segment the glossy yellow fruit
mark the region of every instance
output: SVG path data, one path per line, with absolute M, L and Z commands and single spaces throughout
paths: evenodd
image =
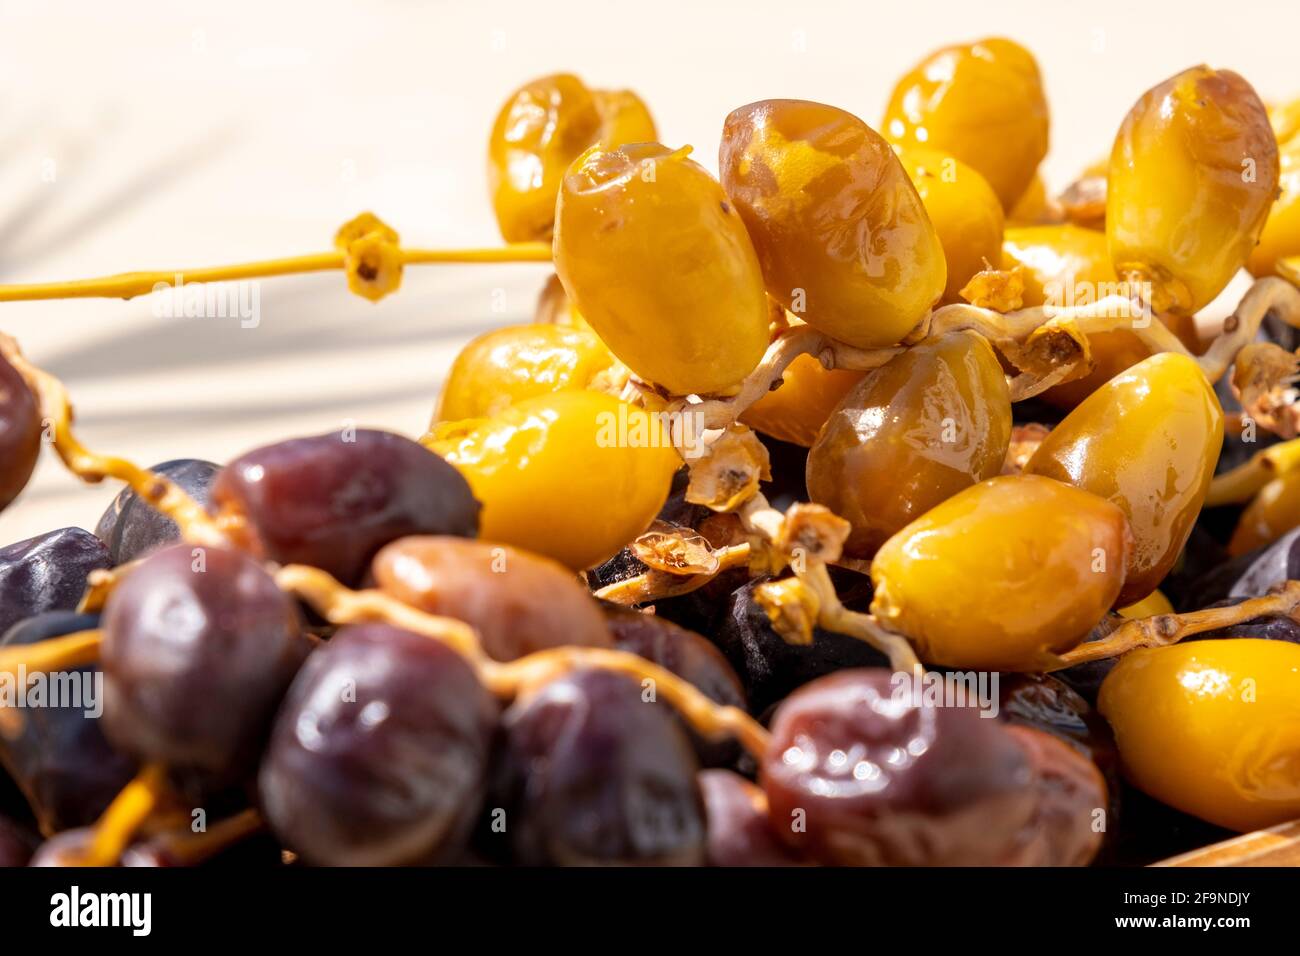
M 777 439 L 806 447 L 812 447 L 822 426 L 841 400 L 867 373 L 859 371 L 825 368 L 815 356 L 804 354 L 794 359 L 783 373 L 781 386 L 766 394 L 741 414 L 740 421 L 758 431 Z
M 1271 124 L 1274 130 L 1276 138 L 1279 144 L 1285 144 L 1300 134 L 1300 98 L 1273 104 L 1267 108 Z
M 922 661 L 951 667 L 1021 671 L 1041 669 L 1050 656 L 1076 646 L 1113 605 L 1122 585 L 1129 541 L 1126 518 L 1117 506 L 1069 485 L 1036 476 L 1002 476 L 977 484 L 946 500 L 890 538 L 877 553 L 870 567 L 875 593 L 871 609 L 881 622 L 911 638 Z
M 1049 113 L 1036 60 L 1025 48 L 1005 38 L 991 38 L 975 43 L 938 49 L 898 81 L 885 112 L 883 131 L 888 139 L 903 146 L 925 145 L 950 153 L 982 173 L 999 197 L 1004 209 L 1012 209 L 1030 185 L 1049 145 Z
M 1060 220 L 1060 209 L 1053 209 L 1053 200 L 1048 196 L 1046 184 L 1040 173 L 1036 174 L 1026 189 L 1006 215 L 1006 226 L 1023 226 L 1047 224 Z
M 984 178 L 970 166 L 939 150 L 917 146 L 901 150 L 899 154 L 902 164 L 912 181 L 941 242 L 946 263 L 947 279 L 942 302 L 949 303 L 963 301 L 958 293 L 976 273 L 998 265 L 1003 237 L 1004 213 L 997 196 Z
M 1260 236 L 1279 183 L 1278 147 L 1264 107 L 1250 84 L 1234 72 L 1198 66 L 1174 76 L 1145 93 L 1129 111 L 1115 139 L 1108 170 L 1106 228 L 1113 265 L 1121 278 L 1151 284 L 1151 301 L 1156 311 L 1191 315 L 1211 301 L 1246 262 Z
M 637 375 L 678 395 L 720 392 L 735 387 L 760 361 L 768 343 L 769 310 L 758 259 L 741 220 L 714 179 L 682 150 L 674 151 L 654 142 L 610 150 L 594 147 L 576 161 L 565 178 L 556 212 L 555 265 L 569 298 L 613 353 Z
M 1206 640 L 1134 651 L 1122 657 L 1101 686 L 1098 707 L 1113 728 L 1125 773 L 1141 790 L 1164 803 L 1214 824 L 1243 832 L 1276 825 L 1300 816 L 1300 646 L 1289 642 L 1254 639 Z
M 720 173 L 728 197 L 742 216 L 757 249 L 769 294 L 786 308 L 817 329 L 856 347 L 873 348 L 895 344 L 911 331 L 943 294 L 947 279 L 943 248 L 922 202 L 892 148 L 860 119 L 834 107 L 798 100 L 766 100 L 739 108 L 726 117 L 720 154 Z
M 1265 485 L 1243 510 L 1228 546 L 1229 554 L 1235 557 L 1271 543 L 1289 531 L 1300 526 L 1300 471 L 1289 471 Z
M 493 330 L 471 341 L 456 357 L 448 374 L 435 421 L 449 421 L 490 416 L 521 400 L 567 389 L 589 387 L 597 376 L 608 371 L 616 360 L 593 332 L 550 324 L 530 324 Z
M 532 398 L 513 405 L 493 417 L 441 428 L 426 443 L 458 468 L 481 503 L 480 538 L 517 546 L 552 558 L 578 571 L 609 558 L 649 526 L 666 500 L 671 479 L 681 462 L 654 415 L 601 392 L 573 390 Z
M 1177 559 L 1203 504 L 1220 452 L 1223 433 L 1223 412 L 1207 379 L 1193 360 L 1177 353 L 1162 353 L 1145 359 L 1099 388 L 1052 430 L 1026 465 L 1026 472 L 1068 482 L 1117 504 L 1129 519 L 1134 541 L 1120 605 L 1127 605 L 1147 596 L 1159 585 Z
M 1001 472 L 1011 434 L 1012 412 L 1008 389 L 999 360 L 986 339 L 971 331 L 958 331 L 911 348 L 868 375 L 844 397 L 827 421 L 807 460 L 806 479 L 810 500 L 825 505 L 853 526 L 844 551 L 853 557 L 868 557 L 895 532 L 952 495 Z
M 1279 155 L 1279 182 L 1280 194 L 1272 206 L 1257 245 L 1251 253 L 1246 268 L 1256 277 L 1277 274 L 1276 264 L 1279 259 L 1300 255 L 1300 135 L 1294 135 L 1281 145 Z
M 636 94 L 629 90 L 594 90 L 592 94 L 602 121 L 599 142 L 606 147 L 635 143 L 653 142 L 658 139 L 657 129 L 647 106 Z
M 1022 266 L 1025 282 L 1024 307 L 1050 305 L 1058 309 L 1075 305 L 1084 306 L 1113 294 L 1123 294 L 1111 262 L 1105 233 L 1069 224 L 1006 228 L 1000 258 L 1004 269 Z M 1151 355 L 1150 349 L 1131 331 L 1120 329 L 1088 335 L 1094 368 L 1083 377 L 1052 388 L 1043 393 L 1043 399 L 1063 408 L 1072 408 L 1120 372 Z M 1166 323 L 1190 349 L 1199 351 L 1195 323 L 1190 317 L 1167 315 Z
M 590 325 L 573 304 L 557 275 L 551 274 L 539 295 L 534 312 L 533 322 L 539 324 L 549 324 L 591 331 Z
M 570 74 L 553 74 L 530 81 L 515 91 L 498 112 L 489 141 L 489 183 L 498 224 L 504 240 L 511 242 L 545 240 L 551 238 L 557 196 L 563 176 L 575 158 L 593 144 L 620 145 L 627 142 L 653 141 L 656 137 L 653 121 L 643 102 L 631 91 L 592 91 L 577 77 Z
M 1171 603 L 1160 590 L 1154 590 L 1148 596 L 1133 604 L 1117 609 L 1117 613 L 1121 616 L 1128 619 L 1138 619 L 1160 615 L 1174 613 L 1174 609 Z

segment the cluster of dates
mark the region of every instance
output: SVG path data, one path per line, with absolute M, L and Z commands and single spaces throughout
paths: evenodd
M 507 242 L 553 240 L 556 273 L 533 324 L 495 330 L 469 344 L 452 364 L 430 432 L 419 443 L 380 430 L 330 434 L 272 444 L 226 464 L 174 461 L 154 468 L 207 510 L 224 543 L 182 541 L 184 530 L 128 489 L 91 533 L 68 528 L 0 550 L 0 654 L 90 631 L 103 636 L 83 674 L 103 674 L 103 719 L 72 706 L 13 710 L 0 725 L 0 858 L 38 864 L 78 863 L 103 837 L 95 822 L 143 768 L 162 768 L 163 794 L 120 858 L 125 865 L 179 865 L 237 852 L 241 861 L 371 865 L 490 862 L 760 865 L 1075 865 L 1124 857 L 1122 802 L 1164 804 L 1143 826 L 1247 830 L 1300 817 L 1300 630 L 1289 609 L 1200 631 L 1184 642 L 1073 665 L 1063 656 L 1143 617 L 1155 633 L 1186 626 L 1183 611 L 1262 598 L 1299 575 L 1300 545 L 1286 527 L 1226 554 L 1235 514 L 1203 508 L 1218 465 L 1247 457 L 1201 364 L 1194 317 L 1240 270 L 1285 275 L 1300 248 L 1294 110 L 1269 113 L 1240 76 L 1197 66 L 1148 91 L 1124 120 L 1105 171 L 1103 204 L 1049 202 L 1036 170 L 1048 147 L 1048 114 L 1037 64 L 1018 44 L 998 39 L 938 51 L 898 84 L 879 133 L 851 114 L 822 104 L 774 99 L 739 108 L 725 122 L 717 180 L 682 150 L 658 145 L 651 114 L 633 93 L 592 90 L 568 74 L 525 85 L 501 109 L 489 147 L 494 209 Z M 906 641 L 935 673 L 980 671 L 1000 678 L 987 712 L 906 692 L 878 649 L 826 625 L 795 641 L 760 595 L 767 573 L 732 565 L 634 609 L 597 597 L 648 571 L 632 542 L 652 527 L 714 551 L 758 540 L 736 507 L 701 500 L 674 442 L 619 439 L 660 433 L 656 413 L 687 396 L 722 402 L 741 394 L 774 343 L 806 326 L 867 359 L 858 370 L 802 354 L 738 418 L 763 436 L 763 492 L 776 504 L 810 500 L 844 520 L 843 560 L 832 576 L 840 601 Z M 1185 348 L 1153 354 L 1148 339 L 1118 325 L 1089 335 L 1087 372 L 1013 405 L 1006 357 L 977 326 L 926 333 L 933 310 L 1000 288 L 1008 310 L 1046 306 L 1060 285 L 1123 283 L 1148 291 L 1143 303 Z M 378 612 L 342 620 L 286 591 L 276 569 L 297 565 L 473 629 L 486 664 Z M 41 447 L 41 402 L 17 367 L 0 358 L 0 507 L 22 491 Z M 543 668 L 502 695 L 496 669 L 573 647 L 628 652 L 687 682 L 711 705 L 677 710 L 625 667 Z M 191 834 L 194 808 L 257 814 L 230 842 Z M 766 725 L 737 746 L 710 715 L 745 711 Z M 90 574 L 119 569 L 101 611 L 77 611 Z M 1292 349 L 1291 328 L 1266 321 L 1260 334 Z

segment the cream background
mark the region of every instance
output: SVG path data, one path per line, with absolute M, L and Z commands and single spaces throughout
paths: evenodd
M 714 168 L 721 120 L 735 106 L 774 95 L 822 100 L 850 109 L 876 125 L 895 78 L 935 46 L 1002 32 L 1027 44 L 1041 60 L 1053 109 L 1052 151 L 1044 169 L 1054 190 L 1106 150 L 1124 111 L 1144 89 L 1200 60 L 1243 72 L 1266 98 L 1300 94 L 1295 52 L 1300 6 L 1294 0 L 1027 2 L 657 2 L 445 3 L 386 0 L 353 3 L 0 1 L 0 283 L 81 277 L 135 269 L 206 265 L 326 249 L 337 225 L 364 208 L 376 211 L 414 244 L 495 243 L 483 168 L 486 139 L 495 111 L 513 86 L 534 75 L 567 68 L 598 86 L 631 86 L 649 101 L 665 143 L 695 145 L 697 159 Z M 426 422 L 444 370 L 460 345 L 482 329 L 527 318 L 546 269 L 530 266 L 410 268 L 400 293 L 376 306 L 348 294 L 338 273 L 262 282 L 259 328 L 242 330 L 235 319 L 157 319 L 149 299 L 2 304 L 0 327 L 17 335 L 32 358 L 64 378 L 78 404 L 81 436 L 92 447 L 150 464 L 173 456 L 224 459 L 269 440 L 337 428 L 347 420 L 418 434 Z M 91 528 L 116 488 L 80 486 L 47 454 L 26 493 L 0 517 L 0 543 L 72 523 Z

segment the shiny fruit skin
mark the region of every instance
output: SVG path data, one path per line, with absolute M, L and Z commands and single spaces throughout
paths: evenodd
M 1006 228 L 1001 256 L 1003 270 L 1021 266 L 1025 280 L 1024 307 L 1050 305 L 1059 309 L 1073 304 L 1085 305 L 1119 291 L 1118 278 L 1111 263 L 1105 233 L 1069 224 Z M 1123 328 L 1087 336 L 1094 366 L 1084 377 L 1055 386 L 1043 393 L 1043 399 L 1061 408 L 1073 408 L 1114 376 L 1149 356 L 1152 352 L 1134 333 Z M 1188 316 L 1165 315 L 1151 321 L 1163 321 L 1192 351 L 1200 351 L 1194 320 Z
M 937 707 L 894 696 L 893 675 L 884 668 L 840 671 L 799 688 L 779 706 L 771 724 L 772 739 L 760 766 L 759 783 L 768 796 L 771 827 L 792 849 L 828 865 L 995 865 L 1016 850 L 1035 809 L 1034 779 L 1026 755 L 999 723 L 981 718 L 972 707 Z
M 842 369 L 826 369 L 815 356 L 804 354 L 794 359 L 783 373 L 781 386 L 768 392 L 741 414 L 740 421 L 769 436 L 807 448 L 813 445 L 821 428 L 840 401 L 864 376 L 865 372 Z
M 122 489 L 101 517 L 95 528 L 95 534 L 109 546 L 113 565 L 128 563 L 161 546 L 182 540 L 179 528 L 173 520 L 141 500 L 133 489 L 127 487 Z M 200 505 L 207 506 L 210 500 L 211 487 L 221 469 L 218 464 L 198 459 L 174 459 L 151 466 L 150 471 L 164 476 L 176 484 Z
M 998 195 L 1004 209 L 1012 209 L 1030 185 L 1049 145 L 1049 113 L 1037 63 L 1029 52 L 1009 39 L 991 38 L 976 43 L 942 48 L 929 56 L 897 82 L 885 112 L 883 132 L 890 141 L 905 147 L 921 144 L 948 152 L 981 173 Z
M 746 693 L 741 680 L 718 647 L 704 636 L 679 625 L 656 613 L 647 613 L 603 602 L 601 609 L 616 649 L 633 653 L 662 667 L 693 685 L 718 705 L 747 709 Z M 689 737 L 702 766 L 725 766 L 734 764 L 740 750 L 734 740 L 711 740 L 695 732 L 688 722 L 681 720 L 681 724 Z
M 347 625 L 311 654 L 284 699 L 259 774 L 260 805 L 277 837 L 307 860 L 318 865 L 381 866 L 427 863 L 444 859 L 466 842 L 484 795 L 490 745 L 497 716 L 497 704 L 478 681 L 471 667 L 456 653 L 437 640 L 381 623 Z
M 1282 258 L 1300 255 L 1300 135 L 1294 135 L 1288 140 L 1279 144 L 1279 187 L 1281 193 L 1271 207 L 1256 247 L 1251 251 L 1246 267 L 1253 276 L 1260 277 L 1276 274 L 1276 262 Z
M 618 146 L 626 144 L 653 142 L 658 139 L 657 129 L 648 108 L 638 95 L 629 90 L 593 90 L 592 95 L 601 120 L 599 142 L 606 146 Z
M 975 274 L 997 264 L 1001 254 L 1004 224 L 1004 208 L 986 179 L 967 164 L 939 150 L 918 146 L 911 146 L 900 151 L 899 158 L 912 181 L 941 242 L 946 263 L 947 278 L 942 300 L 945 304 L 963 301 L 959 293 Z
M 1264 107 L 1250 84 L 1234 72 L 1198 66 L 1173 76 L 1145 93 L 1129 111 L 1115 139 L 1108 170 L 1106 228 L 1112 260 L 1121 279 L 1152 283 L 1152 304 L 1158 313 L 1194 314 L 1220 293 L 1253 251 L 1277 192 L 1279 173 L 1278 147 Z
M 479 507 L 463 477 L 442 458 L 403 436 L 379 430 L 359 429 L 283 441 L 253 450 L 231 461 L 212 487 L 213 509 L 221 519 L 239 521 L 231 536 L 256 556 L 281 563 L 299 563 L 321 568 L 349 586 L 358 584 L 375 552 L 388 542 L 409 534 L 450 534 L 472 537 L 477 532 Z
M 765 100 L 735 110 L 725 120 L 720 153 L 722 184 L 753 238 L 769 294 L 804 321 L 839 340 L 862 349 L 892 346 L 908 334 L 943 295 L 947 276 L 942 245 L 922 202 L 892 148 L 859 118 L 834 107 L 800 100 Z
M 1121 658 L 1100 689 L 1099 708 L 1114 729 L 1126 774 L 1140 789 L 1164 803 L 1218 825 L 1243 832 L 1279 824 L 1300 815 L 1300 645 L 1280 641 L 1227 638 L 1133 651 Z
M 1034 815 L 1028 827 L 1029 839 L 1006 863 L 1033 866 L 1087 866 L 1101 849 L 1106 830 L 1096 827 L 1098 820 L 1111 823 L 1106 816 L 1110 801 L 1106 781 L 1098 767 L 1078 750 L 1051 733 L 1024 725 L 1013 725 L 1006 731 L 1021 747 L 1029 759 L 1036 782 L 1034 789 L 1038 799 Z
M 556 199 L 565 171 L 582 152 L 596 143 L 613 146 L 657 140 L 655 125 L 646 105 L 635 93 L 625 90 L 589 90 L 579 78 L 570 74 L 553 74 L 532 80 L 515 91 L 499 111 L 489 139 L 488 180 L 499 228 L 506 242 L 545 241 L 552 237 Z
M 1067 484 L 1032 475 L 998 477 L 964 490 L 921 516 L 884 543 L 870 566 L 875 589 L 872 612 L 887 626 L 909 637 L 922 661 L 951 667 L 1016 671 L 1040 670 L 1049 652 L 1060 653 L 1078 644 L 1114 603 L 1123 583 L 1131 540 L 1124 514 L 1116 505 Z
M 842 401 L 831 415 L 808 456 L 806 475 L 810 500 L 826 506 L 853 525 L 845 550 L 850 556 L 869 557 L 884 541 L 926 511 L 965 488 L 1001 473 L 1011 433 L 1012 415 L 1008 388 L 996 354 L 982 335 L 960 330 L 910 348 L 864 378 Z
M 4 509 L 23 490 L 31 476 L 40 452 L 42 437 L 42 418 L 37 400 L 20 374 L 4 357 L 0 355 L 0 510 Z
M 533 316 L 533 323 L 551 325 L 588 331 L 592 331 L 586 320 L 574 306 L 557 275 L 552 274 L 547 280 L 538 297 Z
M 483 334 L 466 345 L 453 362 L 444 385 L 435 422 L 488 417 L 521 400 L 570 388 L 588 388 L 599 373 L 609 369 L 615 361 L 608 349 L 592 331 L 553 324 L 531 324 L 497 329 Z
M 617 553 L 629 541 L 646 530 L 666 500 L 671 480 L 681 461 L 650 415 L 606 394 L 572 390 L 523 401 L 488 419 L 470 421 L 464 433 L 435 444 L 466 478 L 482 507 L 480 535 L 484 540 L 509 544 L 550 557 L 577 571 L 595 565 Z M 627 422 L 626 440 L 619 434 L 621 422 Z
M 718 648 L 701 635 L 654 614 L 614 605 L 603 605 L 602 612 L 616 648 L 633 653 L 660 666 L 686 680 L 717 704 L 745 708 L 745 693 L 739 677 Z
M 514 862 L 525 865 L 698 865 L 704 862 L 706 838 L 703 805 L 695 779 L 698 769 L 690 744 L 668 710 L 644 699 L 642 685 L 625 675 L 599 670 L 576 670 L 520 696 L 504 715 L 490 805 L 505 809 L 506 829 L 485 839 L 507 842 Z
M 1268 106 L 1269 118 L 1279 144 L 1289 143 L 1300 134 L 1300 97 L 1279 103 L 1274 103 Z
M 1060 210 L 1048 195 L 1046 184 L 1041 175 L 1036 174 L 1024 192 L 1010 209 L 1006 210 L 1006 227 L 1039 225 L 1059 221 Z
M 107 546 L 98 538 L 81 528 L 68 527 L 20 541 L 0 549 L 0 633 L 33 616 L 50 611 L 72 611 L 76 609 L 86 588 L 88 575 L 93 571 L 108 569 L 114 565 Z
M 704 802 L 707 822 L 707 865 L 720 867 L 796 866 L 806 864 L 774 834 L 767 811 L 767 800 L 761 789 L 742 776 L 729 769 L 708 769 L 700 772 L 697 779 Z
M 485 652 L 498 661 L 509 661 L 533 652 L 564 645 L 611 647 L 613 642 L 599 607 L 568 569 L 548 559 L 512 547 L 454 537 L 412 536 L 390 543 L 377 554 L 371 567 L 378 587 L 407 604 L 430 613 L 462 620 L 477 630 Z
M 160 762 L 181 770 L 193 770 L 215 781 L 234 782 L 254 766 L 272 718 L 307 649 L 296 607 L 259 563 L 238 550 L 180 544 L 157 551 L 143 559 L 109 596 L 103 616 L 104 732 L 114 747 L 145 762 Z
M 684 155 L 654 142 L 613 149 L 593 148 L 576 160 L 564 179 L 556 209 L 555 266 L 570 300 L 613 353 L 641 378 L 660 385 L 677 395 L 718 392 L 733 388 L 755 368 L 769 343 L 768 306 L 758 259 L 744 225 L 712 175 Z
M 555 199 L 565 172 L 574 159 L 598 139 L 603 121 L 591 92 L 576 75 L 556 74 L 535 79 L 516 90 L 498 113 L 490 137 L 488 170 L 489 186 L 501 236 L 508 242 L 547 240 L 551 237 L 555 214 Z
M 1169 600 L 1158 590 L 1154 590 L 1144 598 L 1132 604 L 1118 608 L 1116 613 L 1127 619 L 1137 619 L 1165 614 L 1175 613 L 1175 609 Z
M 83 697 L 83 706 L 30 706 L 23 710 L 21 729 L 13 736 L 0 733 L 0 762 L 22 789 L 44 834 L 93 824 L 134 775 L 136 763 L 113 749 L 105 738 L 89 697 Z M 30 618 L 8 629 L 0 639 L 0 648 L 29 645 L 100 626 L 99 615 L 54 610 Z M 68 670 L 82 681 L 91 681 L 100 669 L 93 665 Z M 52 674 L 51 681 L 63 679 Z
M 1238 557 L 1269 544 L 1300 525 L 1300 471 L 1289 471 L 1271 481 L 1262 488 L 1242 511 L 1228 546 L 1230 556 Z
M 1124 607 L 1149 595 L 1168 574 L 1189 536 L 1212 479 L 1223 436 L 1223 413 L 1210 385 L 1194 360 L 1176 353 L 1163 353 L 1149 357 L 1099 388 L 1053 429 L 1027 464 L 1025 473 L 1045 476 L 1077 486 L 1119 505 L 1128 519 L 1135 540 L 1119 604 Z

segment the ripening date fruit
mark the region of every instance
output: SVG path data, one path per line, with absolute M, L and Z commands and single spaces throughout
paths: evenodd
M 702 635 L 678 625 L 657 613 L 647 613 L 612 604 L 602 604 L 601 609 L 615 648 L 635 654 L 662 667 L 692 684 L 717 704 L 745 709 L 747 705 L 745 686 L 716 644 Z M 734 764 L 739 752 L 734 740 L 711 740 L 695 732 L 688 722 L 680 720 L 703 766 L 724 766 Z
M 1033 475 L 997 477 L 966 489 L 936 506 L 889 539 L 877 553 L 870 568 L 875 591 L 871 610 L 883 623 L 911 639 L 923 661 L 951 667 L 1016 671 L 1041 670 L 1047 655 L 1072 649 L 1114 604 L 1122 586 L 1131 540 L 1124 514 L 1118 506 L 1068 484 Z
M 258 557 L 282 563 L 303 563 L 326 570 L 347 585 L 358 585 L 374 553 L 386 543 L 408 534 L 451 534 L 471 537 L 477 532 L 479 507 L 463 477 L 442 458 L 403 436 L 379 430 L 357 429 L 283 441 L 254 450 L 235 459 L 222 471 L 212 488 L 212 508 L 237 542 Z
M 23 791 L 43 834 L 92 824 L 135 773 L 135 762 L 112 748 L 104 736 L 95 701 L 86 695 L 79 706 L 48 701 L 46 706 L 29 706 L 23 710 L 21 728 L 11 735 L 0 733 L 0 762 Z M 99 615 L 54 610 L 31 617 L 7 630 L 0 639 L 0 647 L 29 645 L 100 626 Z M 93 681 L 100 668 L 87 666 L 49 675 L 51 681 Z
M 1057 219 L 1054 203 L 1048 196 L 1046 184 L 1041 174 L 1035 174 L 1029 185 L 1011 208 L 1006 210 L 1006 226 L 1026 226 L 1049 223 Z
M 683 149 L 674 151 L 656 142 L 613 148 L 593 147 L 576 160 L 565 176 L 556 209 L 555 266 L 569 298 L 612 352 L 637 375 L 678 395 L 719 392 L 734 387 L 756 367 L 768 345 L 769 311 L 758 260 L 745 227 L 716 180 Z
M 897 82 L 885 113 L 883 132 L 890 141 L 906 147 L 919 144 L 947 151 L 982 174 L 997 194 L 1004 209 L 1010 210 L 1027 190 L 1048 148 L 1049 114 L 1038 65 L 1030 52 L 1007 38 L 990 38 L 971 44 L 950 46 L 934 52 Z
M 497 660 L 508 661 L 539 650 L 565 645 L 611 647 L 613 642 L 600 608 L 570 571 L 555 562 L 512 547 L 454 537 L 412 536 L 390 543 L 376 555 L 372 568 L 377 586 L 403 602 L 428 612 L 461 620 L 476 628 L 486 654 Z
M 1234 72 L 1197 65 L 1149 89 L 1129 111 L 1115 139 L 1108 170 L 1106 228 L 1112 260 L 1122 279 L 1150 283 L 1154 310 L 1191 315 L 1213 300 L 1245 263 L 1258 240 L 1277 192 L 1279 173 L 1278 147 L 1265 108 L 1248 82 Z
M 938 707 L 894 694 L 893 674 L 883 669 L 844 670 L 796 689 L 778 708 L 772 722 L 772 739 L 759 770 L 759 783 L 768 796 L 772 830 L 794 850 L 830 865 L 996 865 L 1018 849 L 1036 810 L 1035 779 L 1025 752 L 997 721 L 981 718 L 974 707 Z
M 947 279 L 942 301 L 946 303 L 963 302 L 959 293 L 975 274 L 998 262 L 1003 238 L 1004 212 L 998 197 L 986 179 L 973 168 L 941 150 L 919 146 L 910 146 L 899 151 L 899 158 L 912 181 L 941 242 L 946 263 Z
M 382 866 L 443 862 L 466 842 L 483 798 L 489 750 L 499 708 L 465 661 L 442 642 L 383 623 L 347 625 L 311 655 L 287 693 L 260 768 L 258 783 L 261 806 L 276 836 L 310 862 L 323 865 Z
M 1012 413 L 1008 389 L 998 358 L 985 338 L 971 331 L 958 331 L 913 347 L 866 376 L 842 401 L 831 415 L 808 456 L 806 474 L 810 500 L 826 506 L 853 525 L 845 550 L 850 556 L 869 557 L 889 537 L 929 509 L 962 490 L 1001 473 L 1011 433 Z
M 561 390 L 587 388 L 600 373 L 608 371 L 616 361 L 602 341 L 592 331 L 551 324 L 530 324 L 493 330 L 471 341 L 453 361 L 442 392 L 435 422 L 488 417 L 521 400 Z
M 295 605 L 257 561 L 237 550 L 180 544 L 151 553 L 110 594 L 103 614 L 104 732 L 114 746 L 144 762 L 160 762 L 182 771 L 193 771 L 214 782 L 235 782 L 254 765 L 275 710 L 308 650 Z
M 785 370 L 779 387 L 768 392 L 741 414 L 740 421 L 756 430 L 779 440 L 806 447 L 813 445 L 823 424 L 847 393 L 862 380 L 865 372 L 845 369 L 826 369 L 816 356 L 803 354 L 794 359 Z
M 526 865 L 698 865 L 704 862 L 706 836 L 703 804 L 696 782 L 698 767 L 689 742 L 669 710 L 655 704 L 639 681 L 610 671 L 582 669 L 568 673 L 518 698 L 503 716 L 489 805 L 504 809 L 505 832 L 495 831 L 490 839 L 508 844 L 515 863 Z
M 856 116 L 831 106 L 799 100 L 765 100 L 736 109 L 725 120 L 720 153 L 722 184 L 753 238 L 769 295 L 809 324 L 839 340 L 863 349 L 894 345 L 912 330 L 943 293 L 947 277 L 943 247 L 918 193 L 890 145 Z
M 1111 822 L 1104 817 L 1109 810 L 1109 790 L 1100 769 L 1080 751 L 1051 733 L 1024 725 L 1014 725 L 1005 729 L 1028 757 L 1035 779 L 1036 809 L 1027 830 L 1028 840 L 1003 862 L 1014 865 L 1043 866 L 1085 866 L 1097 855 L 1105 835 L 1105 829 L 1096 824 Z
M 658 136 L 655 124 L 646 104 L 638 95 L 629 90 L 592 90 L 592 96 L 601 119 L 600 143 L 606 146 L 615 146 L 656 141 Z
M 77 607 L 86 588 L 88 576 L 92 571 L 110 568 L 114 565 L 109 549 L 99 538 L 80 528 L 68 527 L 40 535 L 0 548 L 0 634 L 27 618 L 49 611 L 71 611 Z
M 1104 232 L 1068 224 L 1006 228 L 1000 256 L 1004 270 L 1022 266 L 1025 283 L 1023 306 L 1030 307 L 1047 305 L 1056 309 L 1086 305 L 1120 291 Z M 1122 328 L 1087 336 L 1094 368 L 1083 377 L 1057 385 L 1043 393 L 1043 399 L 1063 408 L 1072 408 L 1116 375 L 1148 357 L 1152 353 L 1133 332 Z M 1200 351 L 1194 318 L 1170 314 L 1150 319 L 1164 322 L 1190 350 Z
M 42 420 L 37 400 L 20 374 L 4 357 L 0 355 L 0 510 L 4 509 L 25 487 L 34 469 L 41 448 Z
M 1126 774 L 1144 792 L 1169 805 L 1223 827 L 1243 831 L 1268 827 L 1300 816 L 1300 646 L 1283 641 L 1227 638 L 1133 651 L 1121 658 L 1101 687 L 1099 709 L 1113 727 Z
M 612 557 L 629 541 L 646 530 L 666 501 L 673 474 L 682 463 L 655 416 L 603 393 L 568 390 L 514 404 L 493 418 L 463 422 L 463 428 L 440 433 L 428 440 L 464 475 L 481 506 L 480 535 L 484 540 L 514 545 L 555 559 L 577 571 Z
M 1290 143 L 1300 132 L 1300 98 L 1279 102 L 1272 103 L 1267 108 L 1271 124 L 1274 130 L 1277 141 L 1280 145 Z
M 126 486 L 117 495 L 96 524 L 95 533 L 109 548 L 113 565 L 125 564 L 159 547 L 182 540 L 180 530 L 173 520 L 142 500 L 132 488 Z M 177 485 L 199 504 L 205 506 L 209 504 L 212 484 L 221 470 L 219 465 L 199 459 L 174 459 L 151 466 L 150 471 L 164 476 Z
M 657 136 L 652 118 L 643 102 L 631 91 L 592 91 L 576 75 L 554 74 L 535 79 L 516 90 L 499 111 L 489 140 L 489 183 L 498 224 L 503 238 L 509 242 L 550 240 L 555 217 L 555 199 L 565 172 L 576 157 L 597 142 L 613 145 L 656 140 Z
M 1025 473 L 1045 476 L 1077 486 L 1119 505 L 1128 519 L 1134 540 L 1119 605 L 1132 604 L 1157 588 L 1175 562 L 1198 515 L 1213 476 L 1223 436 L 1223 414 L 1212 388 L 1194 360 L 1174 352 L 1151 356 L 1111 380 L 1086 399 L 1052 430 L 1026 465 Z
M 705 806 L 707 829 L 706 863 L 711 866 L 726 867 L 793 866 L 806 864 L 774 833 L 768 814 L 766 797 L 760 788 L 735 772 L 725 769 L 708 769 L 700 772 L 697 778 Z
M 1235 558 L 1271 543 L 1293 528 L 1300 527 L 1300 471 L 1290 471 L 1271 481 L 1259 491 L 1242 512 L 1228 546 L 1229 554 Z
M 1253 276 L 1260 277 L 1276 273 L 1276 264 L 1279 259 L 1300 255 L 1300 135 L 1295 134 L 1284 142 L 1279 133 L 1279 182 L 1280 194 L 1270 209 L 1257 245 L 1252 251 L 1246 265 Z M 1295 110 L 1300 115 L 1300 106 Z

